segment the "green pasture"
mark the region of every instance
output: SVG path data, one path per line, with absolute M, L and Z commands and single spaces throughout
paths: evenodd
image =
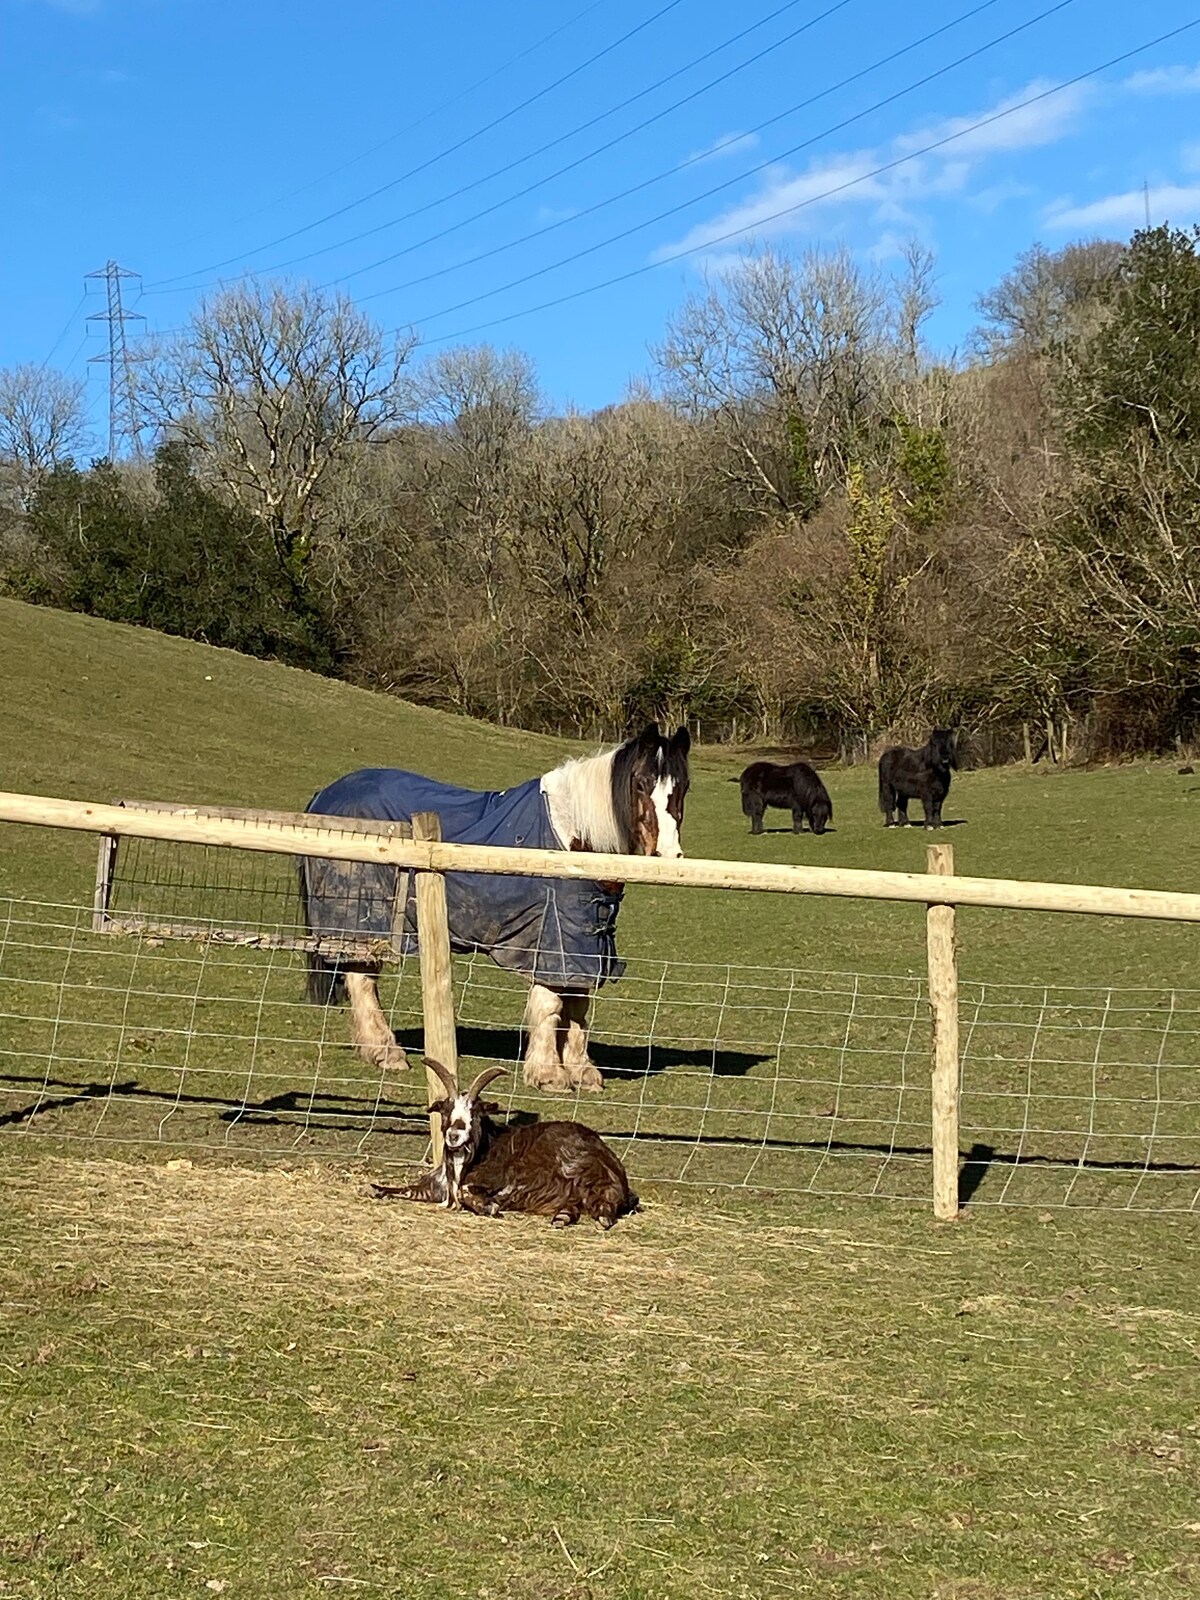
M 419 1159 L 423 1137 L 418 986 L 403 973 L 384 988 L 416 1071 L 383 1080 L 346 1049 L 344 1016 L 306 1006 L 291 954 L 90 933 L 95 838 L 0 823 L 0 1393 L 0 1596 L 381 1595 L 529 1600 L 727 1596 L 1067 1597 L 1184 1595 L 1200 1582 L 1195 1173 L 1200 1124 L 1200 933 L 1183 925 L 979 911 L 958 914 L 964 1039 L 965 1220 L 936 1227 L 928 1212 L 928 1049 L 921 908 L 831 899 L 630 888 L 619 927 L 630 975 L 599 998 L 595 1050 L 609 1087 L 578 1112 L 619 1142 L 643 1195 L 644 1211 L 607 1236 L 373 1204 L 368 1173 Z M 501 787 L 554 765 L 569 746 L 423 710 L 299 672 L 139 631 L 0 600 L 0 679 L 5 686 L 2 788 L 104 801 L 119 797 L 299 809 L 325 781 L 357 765 L 407 765 L 478 787 Z M 1147 763 L 1093 771 L 964 771 L 946 807 L 958 868 L 971 874 L 1197 890 L 1200 779 Z M 922 870 L 927 835 L 881 828 L 870 770 L 831 771 L 835 832 L 750 838 L 732 783 L 743 757 L 699 751 L 683 840 L 689 855 Z M 456 971 L 465 1064 L 519 1056 L 520 987 L 483 961 Z M 215 915 L 237 876 L 196 858 L 180 891 Z M 256 857 L 254 895 L 286 891 L 288 867 Z M 152 886 L 162 859 L 128 854 Z

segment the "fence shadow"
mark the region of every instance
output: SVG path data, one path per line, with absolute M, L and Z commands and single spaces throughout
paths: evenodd
M 212 1113 L 220 1124 L 296 1128 L 315 1115 L 319 1129 L 407 1138 L 428 1134 L 423 1078 L 418 1070 L 410 1082 L 395 1087 L 416 1097 L 402 1100 L 337 1092 L 319 1093 L 297 1088 L 250 1101 L 212 1094 L 167 1093 L 141 1086 L 137 1080 L 76 1082 L 39 1076 L 0 1075 L 0 1093 L 12 1095 L 28 1091 L 31 1104 L 0 1114 L 0 1129 L 26 1127 L 48 1113 L 110 1098 L 139 1102 L 168 1110 L 182 1107 Z M 843 1139 L 742 1138 L 735 1135 L 651 1131 L 640 1125 L 630 1128 L 604 1128 L 605 1139 L 660 1147 L 688 1145 L 705 1148 L 931 1160 L 930 1145 Z M 966 1208 L 978 1194 L 993 1167 L 1140 1175 L 1194 1175 L 1200 1184 L 1200 1166 L 1193 1162 L 1094 1159 L 1082 1164 L 1078 1157 L 1017 1153 L 978 1141 L 961 1157 L 958 1187 L 959 1207 Z M 540 1120 L 538 1112 L 517 1108 L 510 1120 L 525 1125 Z M 546 1100 L 548 1113 L 562 1101 Z
M 17 1082 L 68 1091 L 51 1097 L 38 1096 L 30 1105 L 0 1114 L 0 1128 L 19 1126 L 29 1122 L 35 1117 L 55 1111 L 63 1110 L 90 1101 L 103 1099 L 115 1094 L 126 1095 L 136 1090 L 136 1080 L 115 1084 L 109 1083 L 99 1084 L 73 1085 L 43 1078 L 22 1080 L 3 1078 L 0 1083 Z

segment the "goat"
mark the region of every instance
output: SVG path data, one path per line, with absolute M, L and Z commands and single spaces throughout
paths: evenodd
M 426 1064 L 445 1085 L 447 1096 L 430 1107 L 442 1120 L 444 1152 L 440 1163 L 411 1186 L 372 1186 L 379 1198 L 399 1198 L 492 1216 L 507 1210 L 549 1217 L 555 1227 L 570 1226 L 582 1216 L 594 1218 L 605 1229 L 639 1206 L 622 1163 L 593 1129 L 568 1121 L 498 1124 L 491 1119 L 498 1107 L 479 1098 L 484 1088 L 506 1070 L 493 1067 L 482 1072 L 464 1093 L 443 1064 L 427 1058 Z

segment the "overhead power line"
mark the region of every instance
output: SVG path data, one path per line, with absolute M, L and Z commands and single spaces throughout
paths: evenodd
M 589 4 L 530 45 L 502 62 L 491 71 L 376 143 L 335 167 L 276 198 L 228 221 L 226 227 L 235 227 L 337 176 L 422 126 L 506 73 L 515 65 L 547 44 L 601 6 L 607 4 L 609 0 L 592 0 Z M 191 241 L 184 241 L 183 248 L 204 235 L 193 235 Z
M 894 170 L 1058 94 L 1200 26 L 1200 15 L 1188 22 L 1136 46 L 1046 90 L 963 127 L 950 134 L 776 212 L 756 219 L 753 223 L 705 240 L 702 244 L 684 248 L 654 261 L 516 312 L 422 341 L 426 345 L 447 343 L 575 301 L 693 255 L 750 234 L 765 225 L 850 190 L 871 179 Z
M 416 277 L 360 297 L 364 303 L 465 269 L 568 226 L 670 178 L 705 159 L 709 152 L 701 152 L 672 165 L 621 191 L 506 242 Z M 917 39 L 745 131 L 745 135 L 757 135 L 767 128 L 810 107 L 901 58 L 997 4 L 1000 0 L 983 0 L 977 5 Z M 366 268 L 331 280 L 321 287 L 329 288 L 365 271 L 387 264 L 444 237 L 461 225 L 421 239 Z M 868 115 L 897 97 L 890 96 L 806 142 L 814 142 Z M 755 174 L 792 152 L 784 152 L 739 174 L 720 187 L 727 187 Z M 1049 13 L 1043 12 L 1027 23 L 978 48 L 986 51 Z M 937 76 L 971 58 L 968 54 L 938 71 Z M 897 93 L 902 94 L 921 86 L 928 79 L 922 79 Z M 684 203 L 689 205 L 715 191 L 710 191 Z M 488 214 L 485 210 L 466 220 L 470 222 Z M 1063 6 L 1074 0 L 1059 0 Z
M 438 208 L 528 163 L 639 101 L 770 23 L 804 0 L 787 0 L 786 4 L 644 88 L 507 163 L 425 203 L 357 233 L 267 267 L 239 274 L 225 282 L 278 272 L 360 242 Z M 780 49 L 854 1 L 840 0 L 787 34 L 652 115 L 554 171 L 425 239 L 331 281 L 342 282 L 370 271 L 460 229 L 520 199 L 626 141 Z M 149 293 L 179 293 L 177 289 L 150 289 Z M 190 291 L 206 287 L 207 283 L 182 286 Z M 996 4 L 999 0 L 986 0 L 986 5 Z
M 158 280 L 148 287 L 159 287 L 210 272 L 288 242 L 364 204 L 440 162 L 506 122 L 620 47 L 682 4 L 684 0 L 668 0 L 660 8 L 622 35 L 552 82 L 474 131 L 385 184 L 306 224 L 254 248 L 172 277 Z
M 87 300 L 87 286 L 68 318 L 45 359 L 40 364 L 40 370 L 44 370 L 49 364 L 72 326 Z
M 508 282 L 426 315 L 426 321 L 456 312 L 548 274 L 670 218 L 771 168 L 944 76 L 1072 4 L 1076 0 L 1057 0 L 1052 4 L 1025 21 L 853 114 L 744 171 L 617 233 L 574 252 L 570 255 L 532 270 Z M 380 295 L 413 285 L 404 283 L 360 298 L 364 303 Z M 613 198 L 622 198 L 643 188 L 652 180 L 648 180 Z

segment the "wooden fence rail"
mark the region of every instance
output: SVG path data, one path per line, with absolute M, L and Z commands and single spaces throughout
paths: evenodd
M 463 871 L 568 879 L 597 879 L 687 887 L 723 888 L 935 904 L 1200 922 L 1200 894 L 1138 889 L 910 873 L 705 860 L 656 858 L 497 848 L 368 835 L 350 831 L 343 818 L 309 815 L 306 822 L 259 822 L 221 816 L 203 808 L 182 808 L 161 812 L 0 792 L 0 820 L 106 834 L 225 846 L 267 852 L 393 864 L 425 871 Z
M 673 886 L 809 894 L 920 903 L 927 907 L 927 956 L 931 1015 L 933 1196 L 935 1217 L 951 1220 L 958 1210 L 958 1017 L 955 906 L 970 906 L 1200 922 L 1200 894 L 954 876 L 952 847 L 941 843 L 930 846 L 926 874 L 687 859 L 680 860 L 458 845 L 442 842 L 436 817 L 422 815 L 413 826 L 374 824 L 368 832 L 349 819 L 306 814 L 158 805 L 107 805 L 0 792 L 0 821 L 201 845 L 226 846 L 265 852 L 389 864 L 417 870 L 417 899 L 427 1054 L 455 1071 L 456 1048 L 443 872 L 454 870 L 563 879 L 599 879 Z M 441 1094 L 441 1084 L 430 1074 L 430 1101 Z M 435 1160 L 441 1132 L 431 1117 Z

